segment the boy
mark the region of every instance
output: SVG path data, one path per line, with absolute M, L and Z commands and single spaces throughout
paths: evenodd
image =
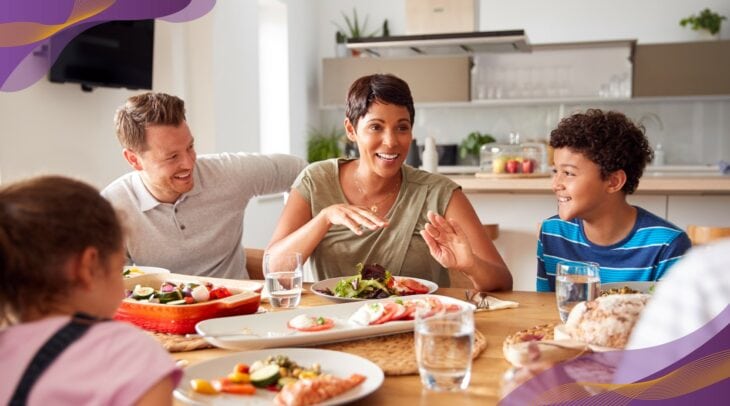
M 558 200 L 558 214 L 542 222 L 537 249 L 538 264 L 537 291 L 555 291 L 555 268 L 558 261 L 591 261 L 600 264 L 600 276 L 603 283 L 627 281 L 652 281 L 660 279 L 671 266 L 682 257 L 691 244 L 687 234 L 671 223 L 641 208 L 628 204 L 626 196 L 636 190 L 646 164 L 654 157 L 644 133 L 622 113 L 591 109 L 563 119 L 551 134 L 550 144 L 554 149 L 554 174 L 552 186 Z

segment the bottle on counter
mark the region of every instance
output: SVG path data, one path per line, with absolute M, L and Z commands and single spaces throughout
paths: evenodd
M 652 164 L 657 166 L 661 166 L 665 164 L 665 155 L 662 144 L 660 143 L 658 144 L 657 144 L 654 150 L 654 158 L 652 162 Z
M 438 154 L 435 141 L 433 137 L 426 137 L 422 159 L 422 169 L 432 173 L 437 173 L 438 169 Z

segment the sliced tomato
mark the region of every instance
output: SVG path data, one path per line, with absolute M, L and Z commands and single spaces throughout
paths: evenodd
M 393 302 L 383 303 L 384 308 L 384 312 L 379 318 L 375 320 L 370 323 L 371 325 L 382 324 L 391 320 L 398 311 L 398 304 Z
M 332 319 L 323 317 L 311 317 L 315 324 L 305 327 L 296 327 L 292 326 L 288 321 L 287 326 L 292 329 L 299 331 L 306 332 L 310 332 L 326 330 L 331 328 L 334 326 L 334 322 Z
M 453 303 L 444 305 L 445 306 L 445 310 L 447 313 L 460 311 L 461 310 L 461 306 L 457 304 Z
M 424 294 L 429 292 L 429 288 L 416 280 L 409 278 L 400 278 L 399 283 L 404 287 L 414 294 Z
M 217 288 L 213 289 L 209 292 L 210 296 L 210 300 L 219 299 L 231 296 L 232 295 L 230 291 L 225 287 L 222 286 Z
M 226 393 L 241 395 L 252 395 L 256 393 L 256 388 L 252 384 L 248 383 L 221 382 L 221 386 L 220 391 Z

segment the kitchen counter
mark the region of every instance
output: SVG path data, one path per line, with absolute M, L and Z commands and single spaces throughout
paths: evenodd
M 641 178 L 636 194 L 673 195 L 730 195 L 730 176 L 724 176 L 717 173 L 699 173 L 649 172 Z M 478 193 L 548 193 L 552 194 L 550 177 L 531 178 L 505 178 L 493 179 L 479 178 L 473 175 L 447 175 L 461 186 L 465 192 Z

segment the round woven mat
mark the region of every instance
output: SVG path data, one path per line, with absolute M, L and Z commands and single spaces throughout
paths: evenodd
M 418 368 L 415 355 L 413 332 L 394 335 L 375 337 L 362 340 L 328 344 L 317 346 L 319 348 L 346 352 L 363 357 L 375 363 L 383 370 L 386 375 L 403 375 L 418 374 Z M 477 358 L 487 346 L 487 341 L 479 331 L 475 331 L 475 337 L 472 358 Z
M 190 351 L 199 349 L 212 348 L 212 345 L 202 338 L 187 338 L 183 335 L 170 334 L 166 333 L 151 332 L 147 332 L 152 336 L 169 352 L 177 352 Z

